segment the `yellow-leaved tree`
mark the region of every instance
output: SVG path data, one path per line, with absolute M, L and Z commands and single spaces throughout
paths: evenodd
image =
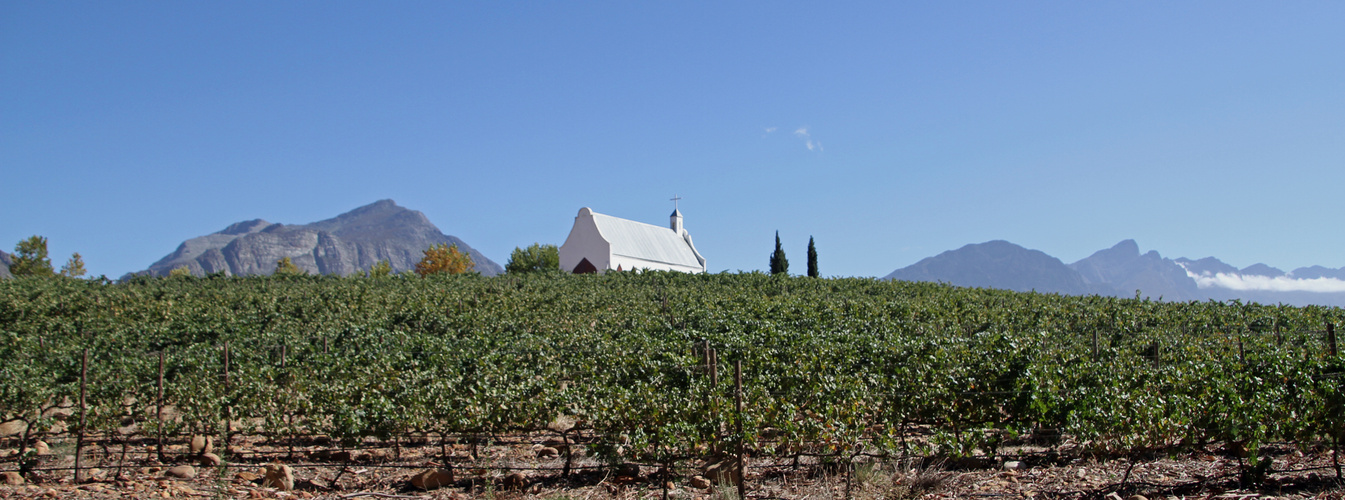
M 279 275 L 302 275 L 307 274 L 304 270 L 300 269 L 297 265 L 293 263 L 290 257 L 284 257 L 277 261 L 277 265 L 274 274 Z
M 456 274 L 466 273 L 474 269 L 474 263 L 467 253 L 459 251 L 456 244 L 451 245 L 440 243 L 425 250 L 423 258 L 415 265 L 415 272 L 422 276 L 439 273 Z

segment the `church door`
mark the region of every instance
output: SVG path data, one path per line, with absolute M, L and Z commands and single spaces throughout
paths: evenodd
M 593 274 L 597 273 L 597 268 L 590 262 L 585 258 L 574 268 L 573 273 L 576 274 Z

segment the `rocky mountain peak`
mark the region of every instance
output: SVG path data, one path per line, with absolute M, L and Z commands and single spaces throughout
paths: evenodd
M 398 206 L 393 200 L 387 199 L 362 206 L 332 218 L 304 225 L 286 225 L 258 219 L 232 224 L 223 231 L 190 239 L 182 243 L 175 252 L 152 264 L 146 272 L 155 275 L 165 275 L 173 269 L 185 267 L 198 275 L 220 272 L 236 275 L 271 274 L 277 261 L 288 256 L 299 268 L 311 273 L 347 275 L 367 269 L 379 261 L 389 261 L 395 273 L 412 269 L 426 248 L 439 243 L 453 244 L 471 256 L 476 265 L 476 271 L 484 275 L 500 274 L 504 269 L 456 237 L 443 234 L 423 213 Z
M 234 235 L 241 235 L 259 231 L 272 224 L 262 219 L 255 219 L 248 221 L 240 222 L 232 224 L 219 232 L 219 234 Z

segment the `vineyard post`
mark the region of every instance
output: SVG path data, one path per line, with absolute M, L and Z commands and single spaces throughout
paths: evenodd
M 86 387 L 87 379 L 88 349 L 84 348 L 81 363 L 80 392 L 80 399 L 79 403 L 80 413 L 79 426 L 77 434 L 77 438 L 74 469 L 74 482 L 79 484 L 81 477 L 81 462 L 84 440 L 84 434 L 86 422 Z
M 165 356 L 164 351 L 160 350 L 158 357 L 157 394 L 156 414 L 157 426 L 157 452 L 159 463 L 165 462 L 164 451 L 164 430 L 163 407 L 164 385 L 164 374 Z
M 328 352 L 328 339 L 325 335 L 323 338 L 323 354 L 327 354 Z
M 1099 359 L 1098 343 L 1097 336 L 1097 332 L 1095 327 L 1092 331 L 1092 344 L 1093 358 L 1095 362 Z
M 231 419 L 232 414 L 230 405 L 228 405 L 230 380 L 230 353 L 229 342 L 225 341 L 223 347 L 223 362 L 224 373 L 223 384 L 225 400 L 224 408 L 225 428 L 223 439 L 226 451 L 230 442 L 230 436 L 232 424 Z
M 710 380 L 711 402 L 711 423 L 713 424 L 714 432 L 711 449 L 712 453 L 718 453 L 718 443 L 720 436 L 720 425 L 718 411 L 718 404 L 715 404 L 714 393 L 716 391 L 718 383 L 717 370 L 717 350 L 713 348 L 709 348 L 709 366 Z
M 1332 461 L 1334 469 L 1335 469 L 1337 482 L 1342 481 L 1342 471 L 1339 459 L 1340 437 L 1340 432 L 1338 431 L 1332 433 Z
M 1329 354 L 1335 357 L 1338 353 L 1337 349 L 1336 336 L 1333 322 L 1328 322 L 1326 325 L 1329 349 Z
M 1245 356 L 1245 351 L 1243 339 L 1243 335 L 1238 335 L 1239 356 L 1239 360 L 1245 367 L 1246 363 Z
M 287 440 L 288 444 L 288 450 L 287 459 L 292 459 L 294 455 L 294 444 L 295 438 L 293 430 L 293 417 L 289 410 L 288 403 L 285 406 L 285 414 L 283 418 L 286 423 L 286 431 L 289 435 Z M 280 347 L 280 363 L 282 384 L 285 384 L 288 390 L 287 354 L 287 345 L 283 344 Z M 292 398 L 286 397 L 286 404 Z
M 738 436 L 736 450 L 739 479 L 737 486 L 738 499 L 742 500 L 746 499 L 745 491 L 746 473 L 746 469 L 744 455 L 744 445 L 745 437 L 743 433 L 743 425 L 742 421 L 743 417 L 742 400 L 743 395 L 742 386 L 742 380 L 741 359 L 734 361 L 735 385 L 735 407 L 737 415 L 736 422 L 736 431 Z
M 701 353 L 703 360 L 703 366 L 706 378 L 704 380 L 708 382 L 710 380 L 711 366 L 711 359 L 710 344 L 708 340 L 702 339 Z M 706 408 L 710 408 L 712 404 L 712 394 L 713 386 L 708 384 L 702 397 Z M 711 448 L 713 452 L 715 445 L 713 438 L 711 441 Z

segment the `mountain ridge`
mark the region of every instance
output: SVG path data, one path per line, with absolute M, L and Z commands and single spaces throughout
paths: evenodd
M 943 282 L 959 286 L 982 287 L 1074 295 L 1137 296 L 1167 301 L 1237 300 L 1296 305 L 1323 305 L 1345 307 L 1345 268 L 1335 269 L 1319 266 L 1302 267 L 1286 273 L 1269 265 L 1258 263 L 1240 270 L 1213 257 L 1197 259 L 1163 257 L 1155 249 L 1142 254 L 1137 242 L 1127 239 L 1071 264 L 1066 265 L 1044 253 L 1001 240 L 966 245 L 958 249 L 944 252 L 888 274 L 883 279 Z
M 911 266 L 894 271 L 883 278 L 910 281 L 941 281 L 960 286 L 999 288 L 1020 291 L 1048 291 L 1057 293 L 1080 294 L 1089 292 L 1091 288 L 1076 272 L 1072 272 L 1063 262 L 1040 251 L 1027 249 L 1003 240 L 995 240 L 984 243 L 971 244 L 924 259 Z
M 399 206 L 390 198 L 356 208 L 331 218 L 300 225 L 288 225 L 256 219 L 234 223 L 217 232 L 185 240 L 171 253 L 150 265 L 148 269 L 134 274 L 166 275 L 174 269 L 184 267 L 197 276 L 223 271 L 229 275 L 265 275 L 273 273 L 278 260 L 287 257 L 300 269 L 313 274 L 348 275 L 365 270 L 380 261 L 388 260 L 394 272 L 410 271 L 420 259 L 425 249 L 440 243 L 455 245 L 473 258 L 476 271 L 488 276 L 503 273 L 503 268 L 457 237 L 442 233 L 423 213 Z

